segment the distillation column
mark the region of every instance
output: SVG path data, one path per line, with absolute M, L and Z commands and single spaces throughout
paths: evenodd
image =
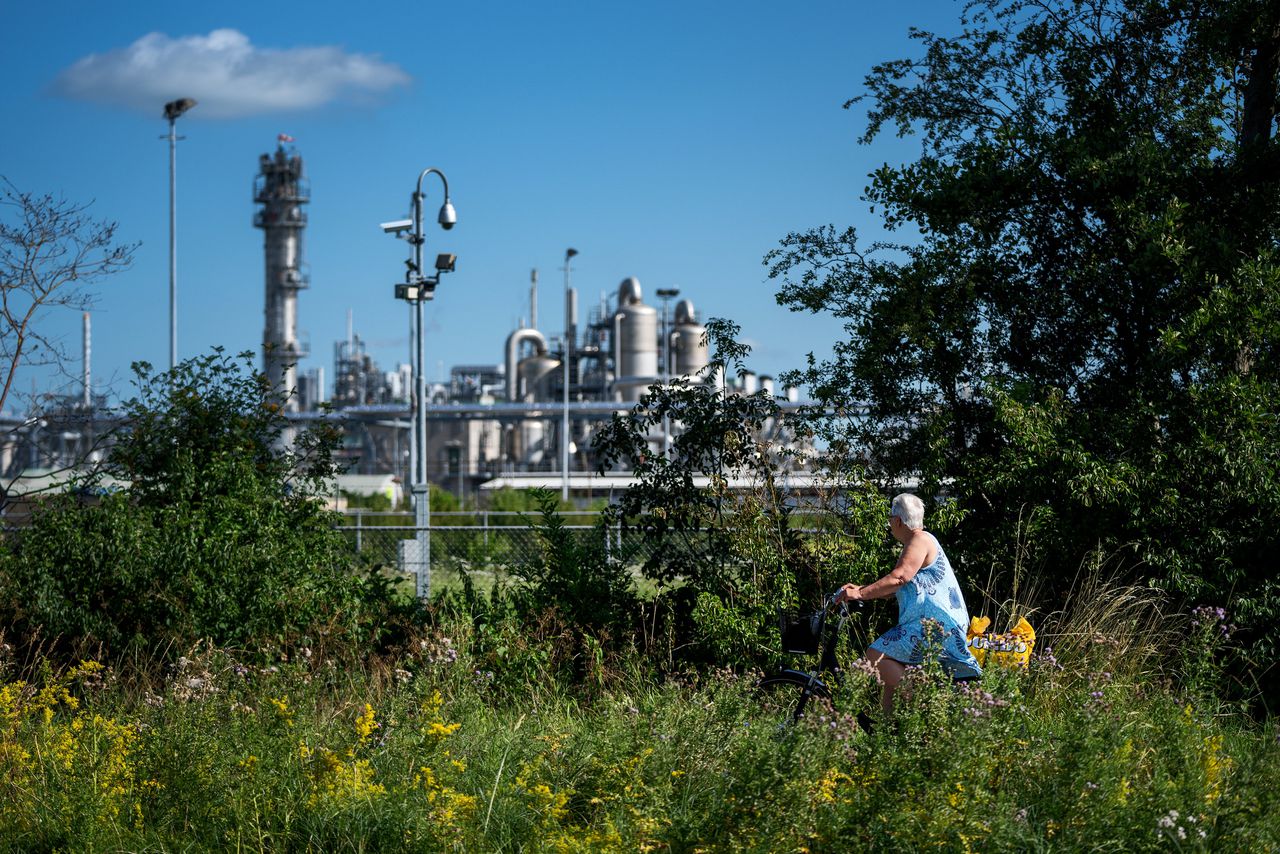
M 254 181 L 254 202 L 263 206 L 254 216 L 254 226 L 264 230 L 265 278 L 265 321 L 263 341 L 263 370 L 273 388 L 289 395 L 287 409 L 297 411 L 297 362 L 308 354 L 299 339 L 297 327 L 297 293 L 310 284 L 302 260 L 302 236 L 307 220 L 301 206 L 309 202 L 309 188 L 303 176 L 302 158 L 295 153 L 287 153 L 282 143 L 273 156 L 264 154 L 260 157 L 260 171 Z

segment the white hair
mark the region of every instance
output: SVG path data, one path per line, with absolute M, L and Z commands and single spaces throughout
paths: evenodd
M 922 500 L 914 494 L 902 493 L 892 499 L 890 516 L 896 516 L 910 529 L 923 529 L 924 513 L 924 505 Z

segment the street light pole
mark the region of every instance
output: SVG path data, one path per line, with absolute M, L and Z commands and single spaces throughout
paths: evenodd
M 563 377 L 562 449 L 562 501 L 567 503 L 569 499 L 569 446 L 570 442 L 569 407 L 570 364 L 575 332 L 571 315 L 570 295 L 571 259 L 579 253 L 575 248 L 567 248 L 565 256 L 564 274 L 565 334 Z
M 169 366 L 172 371 L 177 361 L 176 259 L 176 140 L 183 138 L 176 136 L 176 119 L 198 103 L 194 99 L 183 98 L 166 103 L 164 107 L 164 115 L 169 123 L 169 189 L 170 202 L 169 209 L 169 263 L 170 353 Z
M 436 220 L 446 231 L 456 225 L 457 217 L 450 199 L 447 179 L 443 172 L 433 167 L 423 170 L 418 177 L 412 200 L 412 218 L 408 221 L 395 221 L 381 225 L 384 231 L 401 236 L 405 230 L 411 230 L 407 238 L 413 248 L 407 265 L 405 285 L 396 285 L 396 296 L 414 304 L 412 376 L 414 403 L 413 431 L 414 473 L 411 488 L 414 503 L 417 552 L 416 586 L 418 598 L 426 598 L 429 592 L 430 544 L 429 485 L 426 446 L 426 402 L 427 390 L 425 369 L 424 314 L 423 302 L 432 299 L 441 274 L 453 271 L 456 258 L 451 255 L 438 255 L 435 264 L 436 276 L 430 277 L 423 274 L 423 247 L 424 243 L 422 205 L 425 196 L 422 190 L 422 182 L 428 174 L 436 174 L 444 185 L 444 201 Z
M 656 294 L 662 301 L 662 361 L 661 372 L 664 389 L 669 386 L 671 371 L 670 346 L 670 335 L 668 329 L 668 304 L 669 300 L 679 295 L 679 290 L 675 288 L 661 288 L 656 290 Z M 670 423 L 669 416 L 663 415 L 663 456 L 669 455 L 670 449 Z

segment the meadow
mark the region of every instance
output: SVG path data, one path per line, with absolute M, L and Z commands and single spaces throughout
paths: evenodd
M 202 644 L 175 658 L 56 668 L 48 659 L 5 660 L 0 709 L 0 851 L 877 851 L 1257 851 L 1280 850 L 1280 729 L 1218 699 L 1220 650 L 1230 639 L 1226 614 L 1203 608 L 1186 626 L 1179 649 L 1152 649 L 1149 629 L 1132 622 L 1062 628 L 1057 651 L 1042 645 L 1026 670 L 991 668 L 980 685 L 957 688 L 925 669 L 912 674 L 911 697 L 870 732 L 859 730 L 852 713 L 871 706 L 874 685 L 856 669 L 832 707 L 816 707 L 792 727 L 753 692 L 759 672 L 715 667 L 658 675 L 639 651 L 597 652 L 582 665 L 580 638 L 564 623 L 490 620 L 444 609 L 397 649 L 362 661 L 336 660 L 304 647 L 287 656 L 263 648 L 248 653 Z

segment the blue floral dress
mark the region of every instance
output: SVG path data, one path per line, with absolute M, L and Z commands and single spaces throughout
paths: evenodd
M 939 542 L 929 533 L 938 549 L 935 562 L 921 568 L 912 579 L 895 593 L 899 608 L 898 624 L 872 643 L 870 648 L 898 661 L 908 664 L 920 664 L 923 658 L 924 620 L 929 619 L 940 624 L 942 631 L 940 660 L 943 667 L 953 678 L 967 678 L 981 675 L 982 669 L 967 647 L 968 612 L 955 575 Z

